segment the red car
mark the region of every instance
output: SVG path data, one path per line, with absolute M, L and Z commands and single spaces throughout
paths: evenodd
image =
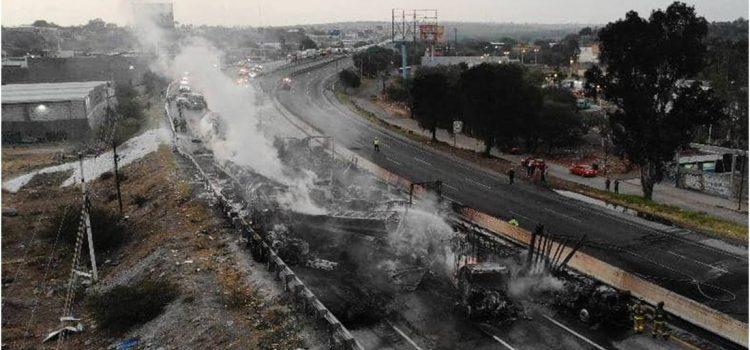
M 593 177 L 597 176 L 598 172 L 598 171 L 591 166 L 590 165 L 578 164 L 573 164 L 569 169 L 571 174 L 573 174 L 585 177 Z

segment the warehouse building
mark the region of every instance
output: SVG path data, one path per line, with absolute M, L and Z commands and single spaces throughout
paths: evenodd
M 88 136 L 93 128 L 103 121 L 108 101 L 114 104 L 114 94 L 108 82 L 102 81 L 82 82 L 29 84 L 12 84 L 2 85 L 2 137 L 4 143 L 65 140 L 67 139 L 80 140 Z

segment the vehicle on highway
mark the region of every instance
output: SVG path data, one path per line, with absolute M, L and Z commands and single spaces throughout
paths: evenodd
M 458 288 L 460 296 L 460 303 L 467 317 L 471 319 L 485 319 L 492 318 L 511 319 L 517 317 L 517 310 L 506 294 L 510 277 L 510 272 L 506 266 L 493 262 L 481 262 L 483 263 L 465 265 L 458 272 Z
M 570 173 L 576 175 L 584 177 L 594 177 L 598 175 L 598 171 L 591 166 L 592 165 L 582 164 L 573 164 L 573 165 L 569 167 L 569 169 Z
M 177 98 L 176 101 L 177 106 L 193 110 L 200 110 L 206 108 L 206 104 L 205 99 L 201 94 L 193 93 L 186 93 Z
M 284 77 L 281 81 L 281 83 L 282 89 L 287 90 L 291 90 L 292 79 L 289 77 Z

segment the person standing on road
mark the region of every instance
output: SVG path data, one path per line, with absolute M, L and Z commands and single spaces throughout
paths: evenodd
M 643 333 L 645 326 L 645 307 L 643 304 L 643 299 L 639 298 L 633 308 L 633 319 L 634 329 L 635 333 L 640 334 L 638 333 Z
M 605 183 L 605 189 L 608 193 L 610 190 L 610 186 L 611 182 L 609 178 L 606 178 Z
M 379 139 L 380 138 L 376 137 L 373 139 L 373 143 L 374 149 L 377 153 L 378 152 L 380 151 L 379 143 Z
M 530 159 L 528 159 L 527 162 L 526 167 L 527 173 L 527 177 L 531 177 L 533 176 L 534 168 L 534 162 Z
M 614 184 L 614 192 L 618 194 L 619 194 L 619 179 L 615 179 Z
M 512 167 L 508 172 L 509 184 L 511 184 L 511 186 L 514 182 L 515 171 Z
M 668 334 L 665 324 L 666 320 L 666 312 L 664 309 L 664 302 L 659 302 L 654 312 L 653 321 L 654 322 L 652 332 L 652 337 L 655 338 L 659 336 L 663 337 L 667 340 Z

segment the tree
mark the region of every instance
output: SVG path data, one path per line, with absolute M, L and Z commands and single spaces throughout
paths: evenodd
M 711 38 L 711 28 L 719 27 L 724 28 L 726 24 L 713 24 L 709 30 L 709 39 L 707 43 L 707 64 L 700 77 L 709 81 L 711 86 L 719 97 L 727 103 L 726 112 L 728 118 L 717 125 L 713 125 L 713 140 L 724 138 L 722 145 L 739 148 L 746 149 L 748 145 L 747 137 L 748 117 L 748 60 L 747 21 L 744 21 L 745 37 L 737 39 L 737 35 L 727 29 L 721 30 L 724 36 Z M 734 25 L 741 25 L 741 22 L 735 21 Z
M 541 94 L 538 87 L 528 84 L 524 78 L 525 73 L 521 66 L 510 64 L 492 64 L 484 63 L 473 67 L 461 73 L 459 83 L 461 95 L 463 117 L 468 132 L 484 141 L 485 147 L 484 155 L 489 156 L 491 148 L 496 145 L 504 147 L 512 146 L 515 138 L 519 136 L 523 124 L 529 120 L 536 118 L 541 104 Z
M 534 126 L 538 131 L 539 138 L 548 146 L 548 153 L 551 153 L 553 148 L 560 147 L 572 146 L 580 140 L 585 130 L 583 119 L 576 107 L 576 99 L 568 90 L 560 88 L 549 88 L 544 90 L 544 100 L 539 117 Z
M 377 46 L 373 46 L 365 50 L 365 51 L 354 54 L 353 59 L 355 68 L 360 69 L 363 76 L 376 77 L 381 73 L 392 68 L 395 62 L 400 62 L 395 51 L 385 48 Z
M 591 27 L 584 27 L 579 31 L 579 35 L 581 36 L 592 35 L 593 33 Z
M 143 107 L 137 98 L 138 94 L 129 84 L 118 84 L 115 89 L 115 96 L 117 100 L 116 111 L 120 118 L 142 119 L 143 115 Z
M 356 88 L 360 86 L 361 82 L 359 75 L 350 69 L 343 69 L 339 74 L 340 79 L 345 85 L 349 87 Z
M 454 90 L 446 69 L 432 68 L 422 68 L 416 72 L 410 92 L 411 98 L 411 109 L 412 117 L 417 120 L 421 128 L 431 131 L 432 136 L 432 140 L 437 142 L 436 133 L 437 128 L 445 128 L 449 129 L 454 116 L 456 101 Z
M 584 84 L 584 96 L 596 99 L 598 96 L 598 91 L 597 87 L 603 76 L 603 72 L 599 66 L 593 66 L 587 70 L 584 74 L 585 83 Z
M 96 18 L 96 19 L 89 20 L 87 24 L 85 26 L 84 24 L 84 29 L 94 32 L 99 32 L 103 31 L 106 27 L 106 22 L 100 18 Z
M 302 50 L 313 49 L 317 49 L 318 47 L 316 43 L 312 39 L 305 35 L 300 41 L 299 45 L 299 49 Z
M 614 143 L 624 149 L 628 158 L 640 167 L 640 176 L 644 198 L 651 199 L 654 184 L 662 179 L 666 162 L 671 160 L 678 149 L 691 141 L 697 126 L 713 122 L 723 109 L 708 110 L 707 106 L 715 108 L 720 106 L 710 90 L 703 90 L 699 82 L 689 83 L 688 79 L 695 76 L 702 68 L 706 50 L 703 40 L 707 32 L 707 21 L 702 17 L 696 16 L 694 8 L 675 1 L 667 9 L 653 12 L 647 21 L 632 10 L 626 14 L 625 18 L 609 24 L 599 32 L 600 46 L 600 60 L 607 68 L 607 73 L 599 82 L 606 99 L 618 108 L 610 117 Z
M 52 22 L 48 22 L 45 20 L 37 20 L 32 23 L 33 28 L 34 27 L 59 27 L 58 25 Z

